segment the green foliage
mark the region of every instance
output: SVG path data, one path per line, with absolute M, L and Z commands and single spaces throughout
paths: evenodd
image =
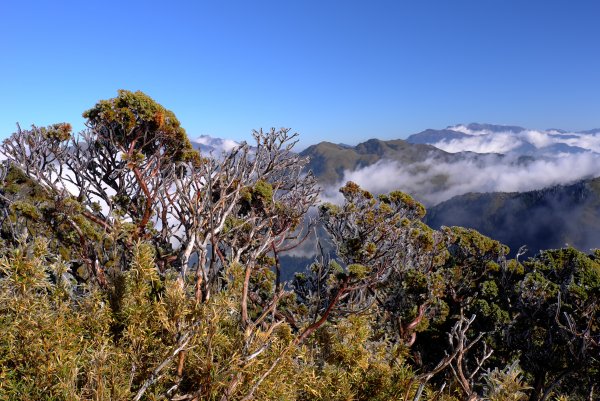
M 139 243 L 133 248 L 131 269 L 113 282 L 113 300 L 108 302 L 107 297 L 94 290 L 81 288 L 77 295 L 73 293 L 71 285 L 63 280 L 68 276 L 61 262 L 52 262 L 45 243 L 39 241 L 17 248 L 11 256 L 0 259 L 0 378 L 0 399 L 61 400 L 85 399 L 108 400 L 130 400 L 138 389 L 175 347 L 182 331 L 192 333 L 184 377 L 176 379 L 174 365 L 167 369 L 153 386 L 145 399 L 164 392 L 177 381 L 184 389 L 202 383 L 202 394 L 208 399 L 214 399 L 227 388 L 232 375 L 242 372 L 250 378 L 262 372 L 283 350 L 291 341 L 289 327 L 281 326 L 270 339 L 272 347 L 264 358 L 252 364 L 245 363 L 239 352 L 244 343 L 244 333 L 239 330 L 239 315 L 230 313 L 234 309 L 237 296 L 232 293 L 220 293 L 209 303 L 199 307 L 193 303 L 174 277 L 160 277 L 154 263 L 154 250 L 147 244 Z M 288 399 L 294 390 L 291 359 L 286 357 L 260 393 L 262 399 Z M 291 382 L 271 388 L 268 384 L 281 380 Z M 239 391 L 248 390 L 248 384 Z M 258 332 L 259 337 L 269 334 Z
M 83 113 L 83 117 L 87 119 L 89 126 L 107 139 L 115 140 L 120 143 L 123 149 L 127 151 L 131 145 L 135 146 L 139 153 L 139 157 L 153 153 L 162 147 L 170 161 L 187 161 L 195 163 L 201 163 L 199 155 L 192 147 L 183 128 L 173 112 L 164 108 L 147 95 L 140 91 L 133 92 L 125 90 L 119 90 L 116 98 L 100 101 L 92 108 Z
M 21 214 L 23 217 L 34 220 L 38 220 L 41 218 L 41 214 L 36 206 L 30 203 L 23 201 L 14 201 L 10 207 L 12 212 L 15 213 Z
M 394 343 L 384 338 L 378 338 L 374 329 L 376 324 L 372 316 L 353 316 L 325 326 L 317 332 L 314 341 L 307 346 L 309 351 L 304 357 L 313 364 L 305 367 L 306 382 L 299 396 L 298 400 L 374 400 L 413 399 L 417 389 L 414 373 Z
M 524 263 L 526 272 L 523 280 L 516 284 L 519 296 L 517 300 L 519 315 L 510 331 L 510 337 L 514 344 L 521 352 L 522 366 L 533 378 L 535 394 L 543 392 L 546 384 L 557 380 L 555 393 L 566 392 L 577 393 L 580 397 L 584 397 L 600 368 L 597 357 L 599 351 L 600 327 L 597 323 L 600 318 L 600 265 L 595 255 L 589 256 L 572 248 L 545 251 Z
M 272 185 L 264 180 L 260 179 L 256 181 L 253 187 L 244 187 L 241 194 L 241 206 L 240 215 L 246 215 L 253 211 L 260 214 L 265 212 L 265 208 L 269 208 L 273 201 L 273 197 L 274 191 Z
M 48 138 L 55 141 L 60 142 L 67 141 L 71 136 L 72 128 L 70 124 L 66 123 L 57 123 L 41 129 L 43 135 Z
M 364 279 L 368 273 L 368 269 L 364 265 L 358 264 L 352 264 L 348 266 L 348 274 L 352 277 L 358 279 Z
M 279 324 L 275 330 L 258 329 L 248 343 L 247 333 L 240 329 L 240 316 L 237 310 L 243 269 L 231 270 L 231 285 L 205 303 L 198 305 L 172 274 L 161 276 L 156 266 L 154 248 L 145 242 L 135 243 L 131 252 L 130 269 L 112 277 L 109 288 L 103 293 L 91 286 L 74 287 L 65 264 L 48 252 L 47 242 L 22 243 L 0 262 L 0 376 L 0 399 L 58 400 L 86 399 L 103 400 L 130 400 L 160 365 L 172 354 L 184 333 L 190 334 L 182 376 L 178 378 L 176 359 L 163 370 L 147 391 L 144 399 L 154 399 L 176 384 L 180 392 L 198 392 L 202 399 L 217 399 L 231 388 L 232 378 L 238 377 L 241 382 L 231 394 L 231 399 L 240 399 L 251 390 L 255 378 L 264 374 L 274 362 L 278 368 L 269 373 L 255 394 L 256 399 L 275 400 L 393 399 L 405 395 L 412 396 L 416 390 L 414 375 L 394 343 L 376 334 L 372 315 L 351 316 L 326 327 L 311 341 L 298 349 L 294 344 L 294 330 L 286 323 Z M 255 359 L 247 361 L 240 350 L 249 345 L 249 353 L 260 352 L 266 340 L 270 346 Z M 357 274 L 362 270 L 356 265 L 348 270 Z
M 0 399 L 59 400 L 201 399 L 206 400 L 457 400 L 476 396 L 490 401 L 558 398 L 568 393 L 575 400 L 591 399 L 599 377 L 600 250 L 589 256 L 571 248 L 544 251 L 523 263 L 507 259 L 508 247 L 471 229 L 452 227 L 433 230 L 423 223 L 425 207 L 400 190 L 376 196 L 350 182 L 340 189 L 345 201 L 341 205 L 321 204 L 318 217 L 335 251 L 328 257 L 325 252 L 289 285 L 281 282 L 282 257 L 276 249 L 300 226 L 315 195 L 309 181 L 304 192 L 286 192 L 299 182 L 300 170 L 293 170 L 277 148 L 277 135 L 286 135 L 287 130 L 256 138 L 272 158 L 260 176 L 252 166 L 249 182 L 227 176 L 246 155 L 233 154 L 225 164 L 205 164 L 193 150 L 174 115 L 141 92 L 120 91 L 117 98 L 101 101 L 84 114 L 92 131 L 90 146 L 98 146 L 105 165 L 94 183 L 112 187 L 114 194 L 101 199 L 113 209 L 106 215 L 105 206 L 82 194 L 74 197 L 30 171 L 26 159 L 20 159 L 23 170 L 9 165 L 0 188 L 0 354 Z M 52 149 L 55 155 L 69 148 L 70 125 L 62 123 L 21 134 Z M 193 165 L 208 168 L 197 181 L 189 180 Z M 173 169 L 171 185 L 163 184 L 163 165 Z M 130 181 L 119 183 L 111 174 L 126 170 Z M 386 151 L 381 143 L 370 142 L 364 151 Z M 186 188 L 191 191 L 177 203 L 168 200 Z M 283 168 L 271 170 L 275 157 L 283 157 Z M 172 218 L 182 219 L 177 230 L 169 231 Z M 219 168 L 219 179 L 205 185 Z M 298 175 L 286 183 L 288 170 Z M 153 180 L 143 181 L 148 170 Z M 84 155 L 88 145 L 76 149 Z
M 110 316 L 95 292 L 90 293 L 85 299 L 77 303 L 70 299 L 71 285 L 66 280 L 64 265 L 59 261 L 52 262 L 52 255 L 47 254 L 47 244 L 40 240 L 30 244 L 24 244 L 13 251 L 11 256 L 1 258 L 0 263 L 0 358 L 0 399 L 27 399 L 31 400 L 60 399 L 66 400 L 83 398 L 85 385 L 80 385 L 81 374 L 95 375 L 94 369 L 82 373 L 82 368 L 92 363 L 108 331 Z M 94 319 L 90 319 L 88 313 L 93 313 Z
M 517 362 L 515 362 L 501 370 L 497 368 L 488 372 L 484 377 L 485 382 L 484 399 L 490 401 L 523 401 L 527 399 L 527 395 L 525 391 L 530 388 L 524 382 L 522 377 L 523 373 Z

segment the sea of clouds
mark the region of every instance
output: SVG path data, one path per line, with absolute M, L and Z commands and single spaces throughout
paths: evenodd
M 191 140 L 192 145 L 203 153 L 207 154 L 211 154 L 215 157 L 220 157 L 223 153 L 227 153 L 232 151 L 232 150 L 241 144 L 231 139 L 223 139 L 214 137 L 207 135 L 203 135 Z
M 450 153 L 466 151 L 481 153 L 498 153 L 507 154 L 513 152 L 524 153 L 519 151 L 524 147 L 529 149 L 531 144 L 535 148 L 528 151 L 543 151 L 556 145 L 560 145 L 564 148 L 573 147 L 575 151 L 588 150 L 593 152 L 600 153 L 600 133 L 574 132 L 568 132 L 560 130 L 531 130 L 525 129 L 519 132 L 507 131 L 473 130 L 464 125 L 456 125 L 448 128 L 454 131 L 460 132 L 469 136 L 458 139 L 444 140 L 430 144 Z
M 523 130 L 519 132 L 505 131 L 473 130 L 463 125 L 448 128 L 469 135 L 459 139 L 443 140 L 431 144 L 447 152 L 475 152 L 489 156 L 467 155 L 455 162 L 440 162 L 433 159 L 418 163 L 404 164 L 388 160 L 381 160 L 375 164 L 351 171 L 345 171 L 342 180 L 334 185 L 324 189 L 322 200 L 338 203 L 342 199 L 337 189 L 347 181 L 353 181 L 368 190 L 377 193 L 399 190 L 409 193 L 428 206 L 432 206 L 456 196 L 471 192 L 523 192 L 600 176 L 600 133 L 567 132 L 556 130 Z

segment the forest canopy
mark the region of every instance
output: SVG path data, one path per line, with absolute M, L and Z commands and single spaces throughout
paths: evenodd
M 4 159 L 0 174 L 0 399 L 45 400 L 362 400 L 594 400 L 600 393 L 600 250 L 587 255 L 572 248 L 546 250 L 527 260 L 508 259 L 508 247 L 471 229 L 448 226 L 435 231 L 423 223 L 426 208 L 406 193 L 373 194 L 348 181 L 340 190 L 344 200 L 339 204 L 320 203 L 318 182 L 306 166 L 309 161 L 292 151 L 298 135 L 285 128 L 253 131 L 254 144 L 244 143 L 219 158 L 197 152 L 174 114 L 143 93 L 121 90 L 115 98 L 100 101 L 84 113 L 87 128 L 75 134 L 68 122 L 16 131 L 0 148 Z M 281 279 L 287 268 L 281 256 L 309 238 L 317 243 L 314 258 L 288 282 Z

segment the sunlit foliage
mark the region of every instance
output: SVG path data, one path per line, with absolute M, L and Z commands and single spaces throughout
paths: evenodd
M 0 194 L 0 399 L 39 400 L 433 400 L 541 400 L 558 399 L 591 400 L 599 393 L 600 327 L 600 253 L 588 255 L 571 248 L 545 251 L 524 262 L 507 259 L 508 247 L 471 229 L 452 227 L 433 230 L 422 222 L 426 209 L 410 196 L 398 191 L 375 196 L 351 182 L 342 187 L 343 203 L 317 205 L 318 188 L 314 177 L 303 169 L 308 161 L 292 151 L 297 136 L 286 129 L 254 132 L 255 146 L 244 144 L 219 159 L 200 156 L 192 147 L 174 114 L 141 92 L 119 91 L 117 98 L 102 100 L 84 114 L 89 128 L 75 135 L 67 123 L 19 131 L 3 143 Z M 317 225 L 320 229 L 319 254 L 287 284 L 282 279 L 281 253 L 302 243 Z M 313 221 L 310 209 L 318 209 Z

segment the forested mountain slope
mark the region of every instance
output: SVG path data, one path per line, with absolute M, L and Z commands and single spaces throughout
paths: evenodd
M 429 208 L 425 221 L 433 228 L 444 226 L 461 226 L 473 228 L 508 245 L 514 253 L 524 244 L 529 250 L 530 256 L 542 249 L 559 248 L 569 245 L 584 251 L 600 247 L 600 178 L 581 181 L 571 185 L 560 185 L 540 190 L 518 193 L 471 193 L 456 197 Z
M 430 145 L 410 143 L 400 139 L 386 141 L 377 139 L 371 139 L 353 147 L 325 142 L 310 146 L 300 153 L 303 157 L 309 157 L 310 161 L 308 166 L 323 184 L 333 184 L 343 179 L 345 172 L 352 171 L 383 161 L 391 161 L 396 162 L 400 165 L 411 165 L 424 162 L 431 163 L 450 163 L 470 158 L 478 158 L 479 156 L 471 152 L 452 154 Z

